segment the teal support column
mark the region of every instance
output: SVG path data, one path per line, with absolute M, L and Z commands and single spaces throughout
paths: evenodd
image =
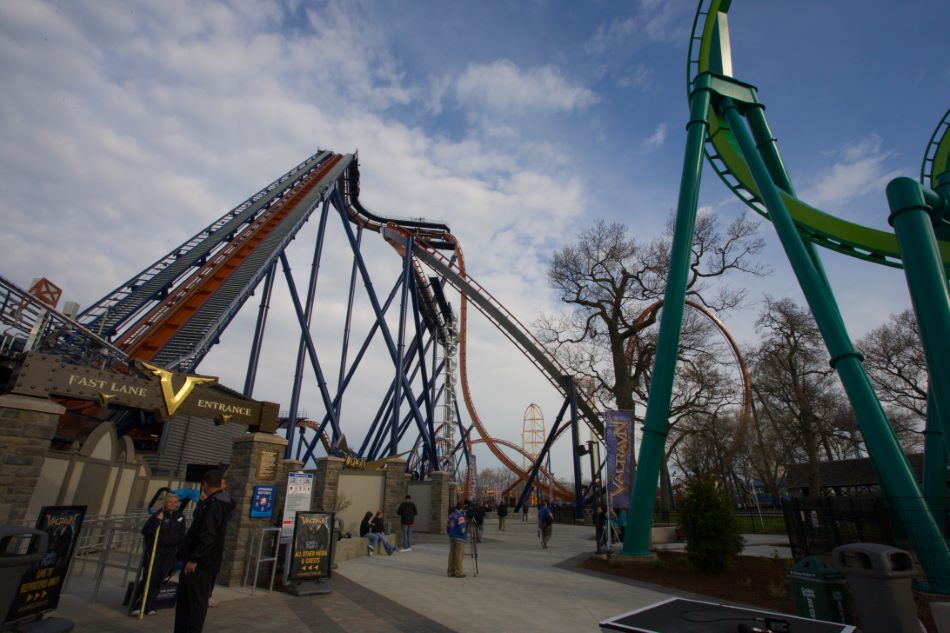
M 762 158 L 773 183 L 790 196 L 794 196 L 795 192 L 789 176 L 779 153 L 776 140 L 772 133 L 765 116 L 765 106 L 759 103 L 747 104 L 746 117 L 758 151 Z M 824 268 L 813 242 L 805 241 L 805 248 L 823 282 L 830 288 Z
M 946 534 L 946 514 L 948 490 L 947 485 L 947 448 L 943 431 L 943 413 L 939 411 L 932 388 L 928 392 L 927 413 L 925 435 L 925 447 L 923 481 L 923 493 L 939 528 Z
M 711 99 L 708 74 L 697 77 L 690 100 L 691 108 L 671 254 L 669 275 L 666 288 L 652 379 L 631 505 L 628 512 L 622 554 L 632 556 L 645 556 L 649 554 L 650 533 L 656 489 L 668 431 L 668 419 L 678 346 L 681 331 L 691 254 L 691 246 L 695 228 L 702 163 L 702 152 L 708 127 L 707 116 Z
M 912 178 L 902 177 L 891 181 L 886 188 L 887 198 L 891 211 L 889 222 L 894 228 L 900 249 L 909 291 L 920 332 L 929 374 L 929 393 L 934 394 L 939 412 L 950 412 L 950 296 L 933 226 L 941 217 L 941 208 L 945 206 L 942 196 L 923 187 Z M 950 437 L 950 429 L 943 427 L 944 434 Z M 950 422 L 940 415 L 942 425 Z
M 871 385 L 858 354 L 852 344 L 832 295 L 815 266 L 777 188 L 772 181 L 741 115 L 732 99 L 723 98 L 719 104 L 751 172 L 821 333 L 831 357 L 831 364 L 838 374 L 854 410 L 876 470 L 880 476 L 883 489 L 912 542 L 930 583 L 930 590 L 942 593 L 950 593 L 950 551 L 923 497 L 913 474 Z

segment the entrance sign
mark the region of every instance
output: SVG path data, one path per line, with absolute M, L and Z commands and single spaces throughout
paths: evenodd
M 10 391 L 15 393 L 37 397 L 55 395 L 150 411 L 163 421 L 174 415 L 188 415 L 212 419 L 217 424 L 241 424 L 260 432 L 272 432 L 276 430 L 279 405 L 245 398 L 220 386 L 214 377 L 181 374 L 139 361 L 132 362 L 131 371 L 125 373 L 64 363 L 59 357 L 36 353 L 28 353 Z
M 270 518 L 273 514 L 273 508 L 275 496 L 275 486 L 271 485 L 256 485 L 254 488 L 250 513 L 250 518 Z
M 289 579 L 293 581 L 315 580 L 331 577 L 330 563 L 332 552 L 332 531 L 334 512 L 297 512 L 296 514 L 291 545 L 292 550 L 289 575 Z
M 48 549 L 45 556 L 31 566 L 23 576 L 6 617 L 5 621 L 10 622 L 33 616 L 56 609 L 86 510 L 86 506 L 48 506 L 41 509 L 37 522 L 36 529 L 49 533 Z
M 310 511 L 313 475 L 308 473 L 300 472 L 289 472 L 282 520 L 281 541 L 288 542 L 293 537 L 296 514 L 301 511 L 306 512 Z

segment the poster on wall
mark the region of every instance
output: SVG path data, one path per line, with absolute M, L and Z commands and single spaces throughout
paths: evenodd
M 608 479 L 607 486 L 610 503 L 613 508 L 628 509 L 630 493 L 633 450 L 633 438 L 634 428 L 632 412 L 624 410 L 607 410 L 605 414 L 605 437 L 607 472 Z
M 296 513 L 300 511 L 310 511 L 313 475 L 305 472 L 289 472 L 282 520 L 281 541 L 289 542 L 293 536 Z
M 291 545 L 291 553 L 289 579 L 293 581 L 316 580 L 331 577 L 330 564 L 333 544 L 331 539 L 334 512 L 296 512 Z
M 250 515 L 251 518 L 270 518 L 273 514 L 273 508 L 275 496 L 275 486 L 271 485 L 255 485 L 253 493 Z
M 23 575 L 12 603 L 6 615 L 5 622 L 11 622 L 43 613 L 57 608 L 62 588 L 80 531 L 87 506 L 48 506 L 41 509 L 35 528 L 49 533 L 48 547 L 44 556 L 30 567 Z

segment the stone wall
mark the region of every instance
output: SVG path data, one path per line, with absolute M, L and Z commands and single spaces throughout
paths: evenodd
M 0 395 L 0 523 L 16 523 L 24 520 L 27 509 L 41 473 L 50 442 L 55 432 L 59 417 L 66 409 L 62 406 L 46 399 L 10 394 Z
M 314 478 L 311 509 L 328 512 L 333 511 L 335 505 L 340 473 L 343 469 L 344 460 L 337 457 L 330 456 L 317 459 L 317 467 Z
M 429 532 L 437 534 L 445 533 L 445 525 L 451 509 L 450 503 L 452 499 L 450 492 L 450 488 L 454 485 L 448 472 L 439 471 L 431 473 L 431 490 L 430 521 Z
M 234 438 L 231 460 L 227 473 L 228 491 L 236 505 L 228 525 L 224 548 L 225 556 L 217 582 L 226 586 L 238 586 L 242 584 L 246 566 L 249 547 L 261 528 L 273 526 L 281 520 L 287 468 L 299 468 L 299 462 L 280 461 L 288 440 L 271 434 L 255 433 Z M 274 510 L 271 518 L 250 518 L 254 486 L 259 484 L 275 486 Z M 277 467 L 272 477 L 258 478 L 258 468 L 262 455 L 269 451 L 278 453 Z
M 398 533 L 400 524 L 397 512 L 399 505 L 403 502 L 408 489 L 408 482 L 411 477 L 405 471 L 406 461 L 397 457 L 385 459 L 385 482 L 383 504 L 383 510 L 385 519 L 390 522 L 393 531 Z

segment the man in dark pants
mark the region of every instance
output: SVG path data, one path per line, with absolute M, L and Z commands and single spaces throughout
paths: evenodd
M 212 585 L 220 569 L 228 519 L 233 503 L 230 497 L 224 489 L 225 483 L 221 471 L 212 469 L 205 474 L 202 485 L 202 491 L 207 497 L 197 509 L 178 556 L 185 564 L 180 576 L 176 602 L 175 633 L 201 633 L 207 612 Z
M 152 570 L 148 585 L 148 592 L 145 602 L 146 614 L 151 615 L 155 613 L 155 599 L 164 581 L 171 572 L 176 562 L 176 555 L 185 533 L 185 518 L 179 510 L 179 499 L 175 494 L 168 492 L 164 497 L 162 510 L 152 515 L 141 530 L 145 541 L 145 553 L 146 575 L 148 571 L 148 564 L 152 563 Z M 158 539 L 154 559 L 152 559 L 152 549 L 155 542 L 156 530 L 158 530 Z M 140 599 L 138 606 L 130 613 L 134 616 L 138 616 L 142 607 Z

